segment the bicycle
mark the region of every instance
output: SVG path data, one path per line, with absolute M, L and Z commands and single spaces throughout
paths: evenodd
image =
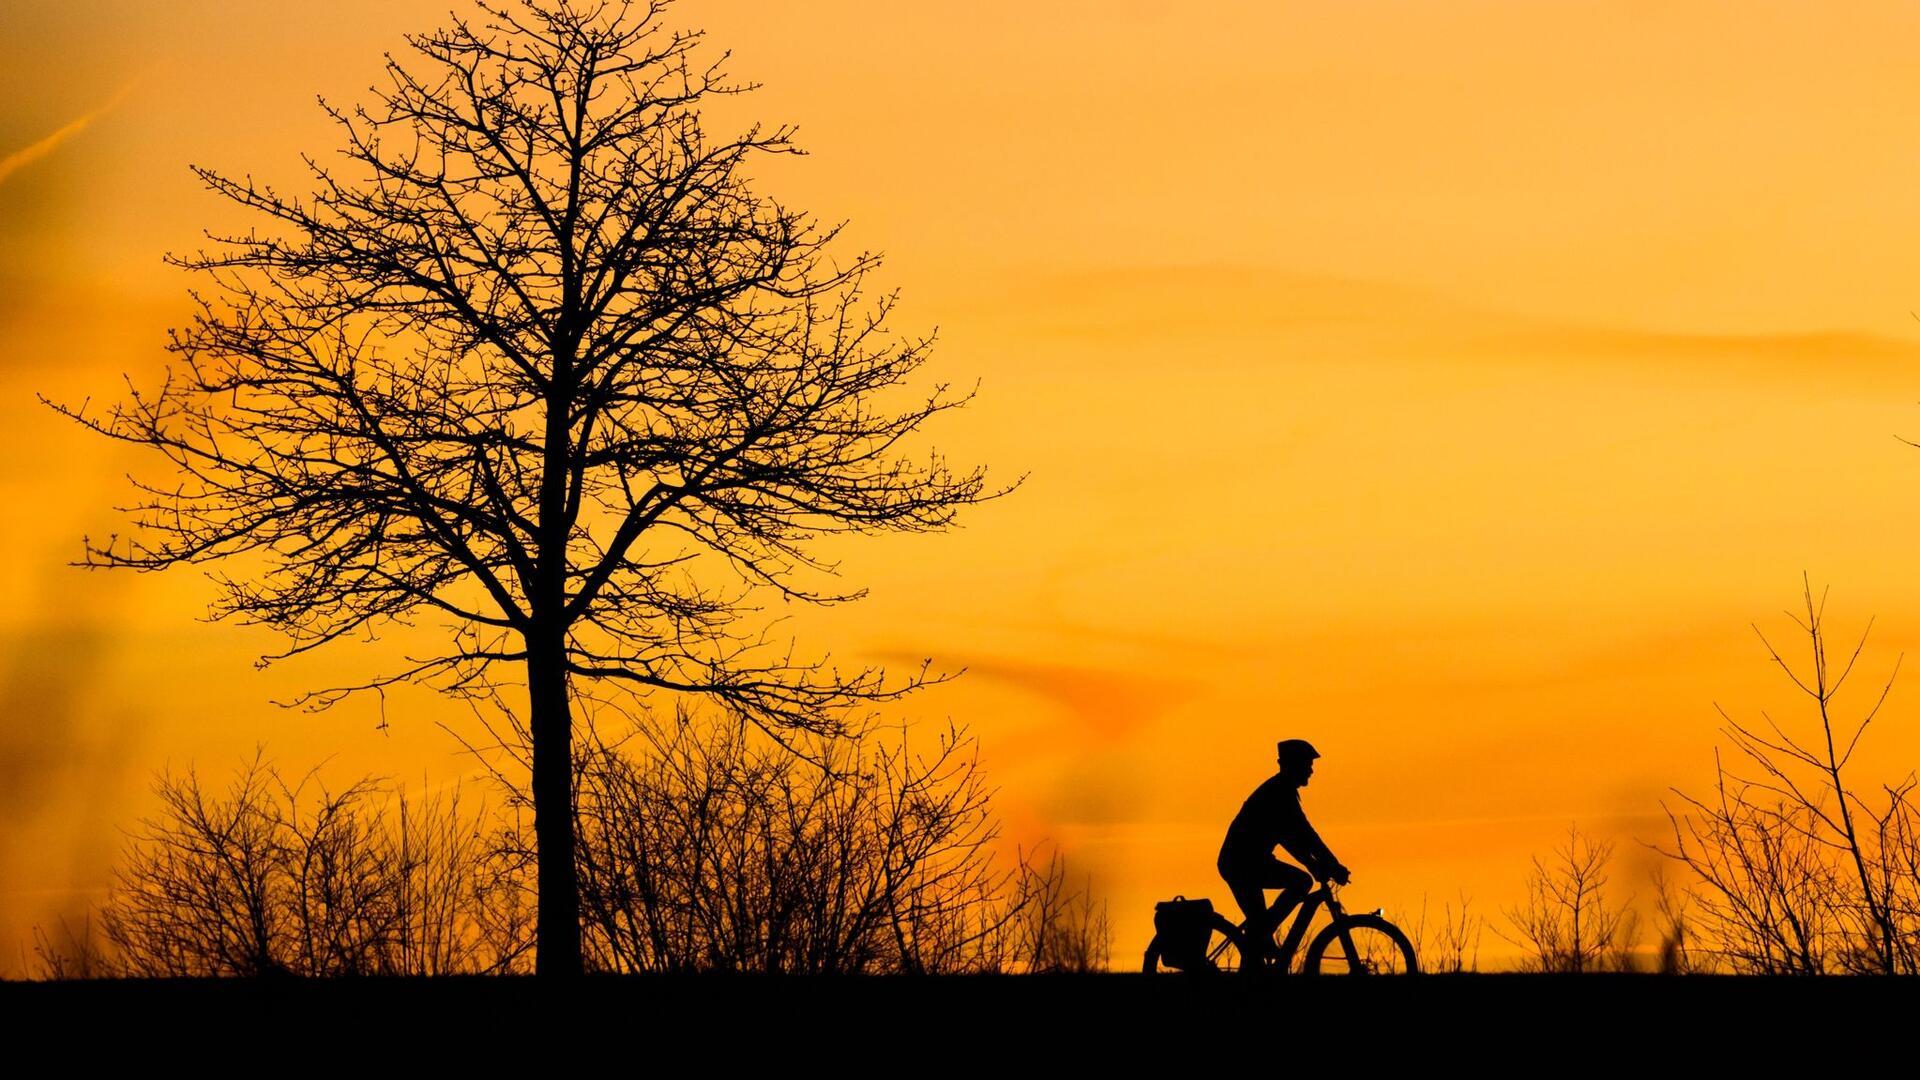
M 1273 927 L 1276 940 L 1283 925 L 1287 927 L 1286 937 L 1267 956 L 1259 969 L 1245 964 L 1247 923 L 1233 924 L 1216 911 L 1211 915 L 1209 937 L 1202 964 L 1182 969 L 1164 962 L 1159 934 L 1147 945 L 1142 971 L 1149 974 L 1184 970 L 1211 973 L 1247 970 L 1283 973 L 1292 970 L 1293 958 L 1317 910 L 1325 905 L 1332 920 L 1309 944 L 1301 965 L 1303 974 L 1417 974 L 1419 970 L 1414 948 L 1404 932 L 1383 917 L 1382 910 L 1349 915 L 1338 901 L 1332 881 L 1322 879 L 1319 888 L 1309 893 L 1288 925 L 1285 921 Z

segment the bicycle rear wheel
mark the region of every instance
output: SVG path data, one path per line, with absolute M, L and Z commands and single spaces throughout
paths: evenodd
M 1336 920 L 1319 934 L 1310 945 L 1305 958 L 1303 970 L 1308 974 L 1417 974 L 1419 969 L 1414 949 L 1404 933 L 1382 917 L 1371 914 L 1347 916 Z
M 1157 934 L 1145 952 L 1142 970 L 1148 974 L 1165 973 L 1212 974 L 1238 972 L 1243 968 L 1245 951 L 1239 928 L 1216 912 L 1210 922 L 1210 933 L 1204 957 L 1199 963 L 1185 966 L 1177 966 L 1164 956 L 1160 939 Z

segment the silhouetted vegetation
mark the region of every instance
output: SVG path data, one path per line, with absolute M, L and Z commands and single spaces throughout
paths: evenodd
M 1632 971 L 1637 918 L 1626 902 L 1616 903 L 1607 893 L 1614 843 L 1582 834 L 1576 825 L 1569 828 L 1566 842 L 1556 848 L 1551 859 L 1533 858 L 1524 902 L 1506 912 L 1509 931 L 1495 927 L 1496 933 L 1528 951 L 1528 969 L 1548 974 L 1578 974 L 1599 971 Z
M 1105 909 L 1086 884 L 1072 889 L 1063 855 L 1003 857 L 995 852 L 999 831 L 971 737 L 950 726 L 923 751 L 907 740 L 817 738 L 802 748 L 770 745 L 743 722 L 715 729 L 681 715 L 664 724 L 643 724 L 616 745 L 594 739 L 578 757 L 579 865 L 588 966 L 603 972 L 933 973 L 1103 971 L 1112 944 Z M 223 789 L 210 790 L 192 769 L 155 780 L 161 808 L 131 834 L 108 900 L 93 919 L 35 938 L 42 972 L 51 977 L 508 973 L 531 970 L 535 865 L 522 823 L 528 800 L 514 792 L 496 810 L 468 809 L 457 785 L 421 798 L 367 778 L 334 791 L 309 773 L 292 783 L 258 754 Z
M 1685 808 L 1669 811 L 1674 844 L 1663 851 L 1691 871 L 1689 937 L 1693 947 L 1731 971 L 1769 974 L 1920 973 L 1920 809 L 1913 804 L 1914 774 L 1870 794 L 1849 769 L 1853 756 L 1891 691 L 1898 663 L 1854 720 L 1841 720 L 1836 703 L 1865 647 L 1871 623 L 1842 663 L 1831 660 L 1824 618 L 1825 596 L 1816 601 L 1808 584 L 1804 593 L 1804 615 L 1789 615 L 1806 638 L 1808 661 L 1797 669 L 1755 628 L 1769 656 L 1811 705 L 1807 719 L 1783 726 L 1763 711 L 1764 728 L 1727 717 L 1723 731 L 1744 766 L 1730 769 L 1717 754 L 1712 794 L 1701 798 L 1676 791 Z
M 418 797 L 368 778 L 330 790 L 311 771 L 292 783 L 258 754 L 222 789 L 209 789 L 194 770 L 159 775 L 153 788 L 162 806 L 131 835 L 108 900 L 98 913 L 99 937 L 40 938 L 38 949 L 46 972 L 60 978 L 118 974 L 134 977 L 427 974 L 517 970 L 531 951 L 532 922 L 511 853 L 488 828 L 488 814 L 465 805 L 457 788 Z
M 800 746 L 804 757 L 757 740 L 744 722 L 709 731 L 680 714 L 670 723 L 642 722 L 636 734 L 644 749 L 633 753 L 597 742 L 582 756 L 580 872 L 589 961 L 601 971 L 925 972 L 1088 969 L 1105 966 L 1105 914 L 1094 920 L 1090 892 L 1070 892 L 1063 860 L 1005 862 L 993 853 L 999 833 L 972 740 L 951 726 L 922 750 L 902 732 L 899 740 L 812 738 Z
M 1077 889 L 1071 884 L 1064 856 L 1055 848 L 1043 864 L 1023 860 L 1016 902 L 1012 909 L 1011 960 L 988 970 L 1012 970 L 1030 973 L 1087 973 L 1107 970 L 1111 959 L 1112 936 L 1106 901 L 1096 898 L 1091 876 L 1084 878 Z
M 1461 973 L 1477 970 L 1480 944 L 1487 923 L 1484 917 L 1472 911 L 1472 899 L 1462 892 L 1456 901 L 1445 901 L 1438 913 L 1431 913 L 1428 899 L 1424 894 L 1418 915 L 1409 917 L 1405 911 L 1395 913 L 1392 921 L 1404 929 L 1416 952 L 1423 972 L 1439 974 Z
M 994 497 L 980 468 L 952 469 L 937 452 L 907 453 L 924 421 L 970 400 L 940 384 L 924 395 L 902 393 L 931 350 L 931 337 L 897 338 L 886 326 L 894 297 L 869 292 L 877 255 L 833 252 L 837 231 L 753 191 L 747 177 L 758 161 L 798 152 L 787 126 L 713 137 L 703 131 L 703 105 L 748 89 L 699 56 L 700 35 L 667 27 L 668 4 L 523 2 L 408 39 L 368 106 L 322 106 L 341 131 L 340 155 L 307 158 L 313 185 L 304 197 L 196 165 L 204 185 L 265 227 L 213 237 L 213 249 L 169 260 L 204 277 L 193 320 L 169 345 L 181 362 L 158 387 L 101 411 L 52 405 L 92 430 L 164 457 L 166 476 L 137 481 L 136 534 L 85 545 L 85 565 L 153 570 L 244 555 L 260 560 L 254 577 L 222 577 L 213 616 L 272 627 L 290 641 L 263 664 L 432 613 L 449 631 L 397 673 L 305 694 L 294 703 L 323 709 L 350 695 L 416 679 L 462 695 L 524 677 L 539 878 L 538 967 L 560 975 L 581 969 L 573 825 L 573 690 L 583 681 L 695 696 L 775 735 L 843 733 L 848 711 L 897 697 L 946 676 L 841 670 L 778 648 L 740 623 L 755 589 L 814 604 L 856 599 L 862 592 L 827 589 L 811 543 L 824 534 L 943 530 L 961 507 Z M 261 928 L 238 927 L 224 964 L 283 963 Z M 326 954 L 313 964 L 375 962 Z
M 1710 959 L 1700 954 L 1691 929 L 1691 897 L 1673 882 L 1665 867 L 1657 865 L 1649 872 L 1655 892 L 1656 916 L 1658 923 L 1658 944 L 1654 971 L 1664 975 L 1681 975 L 1707 973 L 1713 970 Z

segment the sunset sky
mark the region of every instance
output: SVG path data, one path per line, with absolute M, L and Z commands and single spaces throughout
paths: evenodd
M 983 1 L 961 4 L 683 0 L 677 12 L 761 89 L 711 118 L 795 123 L 810 155 L 765 171 L 765 190 L 847 228 L 846 246 L 884 251 L 902 330 L 940 329 L 923 381 L 981 382 L 976 402 L 928 429 L 943 453 L 1027 483 L 942 535 L 870 538 L 830 548 L 862 603 L 793 617 L 800 644 L 842 660 L 968 669 L 901 710 L 933 724 L 951 716 L 978 734 L 1011 841 L 1056 840 L 1111 904 L 1117 966 L 1136 964 L 1157 898 L 1205 894 L 1232 910 L 1213 860 L 1228 819 L 1271 767 L 1274 740 L 1304 736 L 1324 754 L 1304 804 L 1354 877 L 1351 904 L 1406 909 L 1466 896 L 1494 920 L 1571 822 L 1619 841 L 1615 883 L 1645 899 L 1671 785 L 1698 791 L 1711 776 L 1719 715 L 1804 722 L 1807 713 L 1749 625 L 1791 650 L 1803 574 L 1828 587 L 1834 633 L 1854 637 L 1875 617 L 1849 716 L 1920 634 L 1920 429 L 1920 11 L 1913 4 Z M 314 100 L 365 101 L 384 52 L 444 19 L 447 3 L 18 0 L 0 8 L 0 655 L 0 975 L 21 970 L 30 931 L 102 898 L 123 829 L 150 808 L 149 776 L 168 762 L 220 775 L 262 743 L 282 764 L 444 783 L 473 769 L 437 724 L 464 711 L 421 689 L 354 703 L 315 717 L 271 704 L 307 688 L 378 673 L 390 652 L 347 644 L 262 672 L 251 661 L 281 643 L 260 630 L 202 621 L 214 587 L 190 568 L 155 576 L 73 569 L 82 539 L 125 528 L 126 474 L 154 464 L 83 430 L 36 400 L 115 399 L 158 378 L 193 281 L 160 260 L 243 218 L 196 183 L 189 162 L 301 188 L 301 153 L 331 154 L 339 137 Z M 1898 683 L 1856 766 L 1874 788 L 1920 765 L 1920 688 Z M 1512 949 L 1488 932 L 1481 959 L 1496 966 Z

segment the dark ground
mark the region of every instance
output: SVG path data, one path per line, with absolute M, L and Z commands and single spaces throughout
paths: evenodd
M 596 978 L 557 988 L 526 979 L 0 983 L 0 1071 L 23 1077 L 50 1071 L 11 1072 L 28 1050 L 49 1049 L 63 1066 L 126 1056 L 154 1063 L 224 1062 L 236 1071 L 357 1072 L 465 1062 L 487 1073 L 524 1070 L 551 1043 L 564 1052 L 537 1071 L 688 1074 L 743 1068 L 864 1073 L 1100 1070 L 1205 1071 L 1258 1054 L 1278 1065 L 1314 1065 L 1370 1075 L 1383 1065 L 1499 1074 L 1709 1073 L 1746 1065 L 1767 1076 L 1801 1062 L 1832 1067 L 1868 1053 L 1895 1075 L 1911 1075 L 1920 1020 L 1920 980 L 1911 979 L 1469 975 L 1402 979 L 1218 978 L 1120 975 L 905 978 L 697 977 Z

